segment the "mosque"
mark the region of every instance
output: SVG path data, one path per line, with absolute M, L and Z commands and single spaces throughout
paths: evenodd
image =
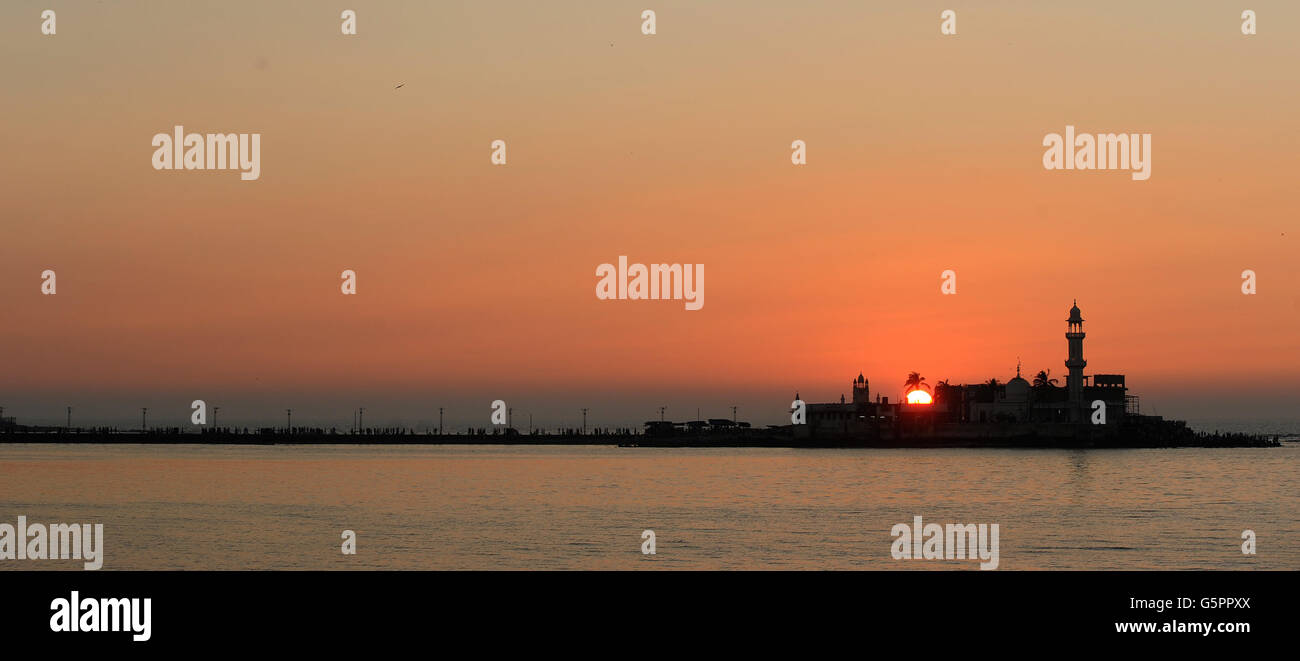
M 1129 418 L 1140 418 L 1137 397 L 1128 394 L 1123 374 L 1083 374 L 1087 363 L 1083 357 L 1084 321 L 1076 301 L 1067 318 L 1067 374 L 1064 387 L 1060 387 L 1047 370 L 1040 372 L 1033 383 L 1023 377 L 1018 366 L 1016 375 L 1004 383 L 995 378 L 980 384 L 954 385 L 942 382 L 934 386 L 930 397 L 921 396 L 895 402 L 879 394 L 872 398 L 868 380 L 861 374 L 852 382 L 851 400 L 841 396 L 839 403 L 808 404 L 805 429 L 796 429 L 796 435 L 816 437 L 856 437 L 877 438 L 907 435 L 958 435 L 983 434 L 996 430 L 1012 433 L 1040 432 L 1045 428 L 1091 424 L 1104 424 L 1113 428 L 1123 426 Z M 1096 412 L 1104 407 L 1104 422 L 1097 422 Z M 915 392 L 928 386 L 916 386 Z

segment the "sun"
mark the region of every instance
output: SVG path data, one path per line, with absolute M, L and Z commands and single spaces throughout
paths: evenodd
M 907 393 L 907 404 L 932 404 L 932 398 L 930 394 L 922 390 L 917 389 Z

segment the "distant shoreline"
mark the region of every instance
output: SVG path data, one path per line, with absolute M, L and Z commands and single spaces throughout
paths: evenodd
M 1198 447 L 1202 448 L 1281 447 L 1278 438 L 1261 435 L 1193 433 L 1175 438 L 1157 438 L 1123 434 L 1097 438 L 1084 438 L 1076 434 L 1055 436 L 1033 434 L 968 437 L 934 435 L 897 438 L 800 438 L 788 433 L 756 431 L 744 434 L 706 434 L 686 436 L 657 436 L 626 434 L 455 434 L 371 433 L 366 434 L 257 432 L 249 433 L 151 431 L 146 433 L 75 430 L 71 431 L 8 431 L 0 434 L 0 444 L 155 445 L 220 445 L 243 446 L 272 445 L 408 445 L 519 446 L 537 445 L 684 448 L 763 448 L 822 449 L 876 448 L 887 449 L 925 448 L 1035 448 L 1050 449 Z

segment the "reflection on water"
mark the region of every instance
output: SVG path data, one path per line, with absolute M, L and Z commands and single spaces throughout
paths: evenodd
M 14 524 L 21 513 L 33 522 L 104 523 L 106 569 L 194 569 L 783 568 L 974 569 L 973 562 L 898 561 L 889 554 L 891 526 L 922 515 L 927 523 L 999 523 L 1002 569 L 1300 569 L 1300 448 L 1070 451 L 1030 450 L 882 450 L 642 449 L 554 447 L 237 447 L 0 445 L 0 521 Z M 0 569 L 73 569 L 79 562 L 2 560 Z M 358 531 L 358 555 L 345 557 L 339 551 L 344 528 Z M 1258 533 L 1258 556 L 1243 556 L 1239 549 L 1244 528 Z M 657 555 L 641 555 L 642 530 L 656 531 Z

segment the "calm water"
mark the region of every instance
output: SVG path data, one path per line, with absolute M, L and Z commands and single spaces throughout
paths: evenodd
M 890 556 L 890 527 L 918 515 L 933 523 L 999 523 L 1001 569 L 1300 569 L 1300 446 L 1271 449 L 1078 451 L 662 449 L 542 447 L 354 447 L 0 446 L 0 521 L 104 523 L 106 569 L 291 569 L 757 568 L 972 569 L 973 562 L 897 561 Z M 0 569 L 79 569 L 79 561 L 3 561 Z M 1258 534 L 1258 556 L 1240 553 L 1241 531 L 1250 528 Z M 343 556 L 339 549 L 344 528 L 358 533 L 358 555 Z M 657 555 L 642 556 L 640 532 L 648 527 L 657 534 Z

